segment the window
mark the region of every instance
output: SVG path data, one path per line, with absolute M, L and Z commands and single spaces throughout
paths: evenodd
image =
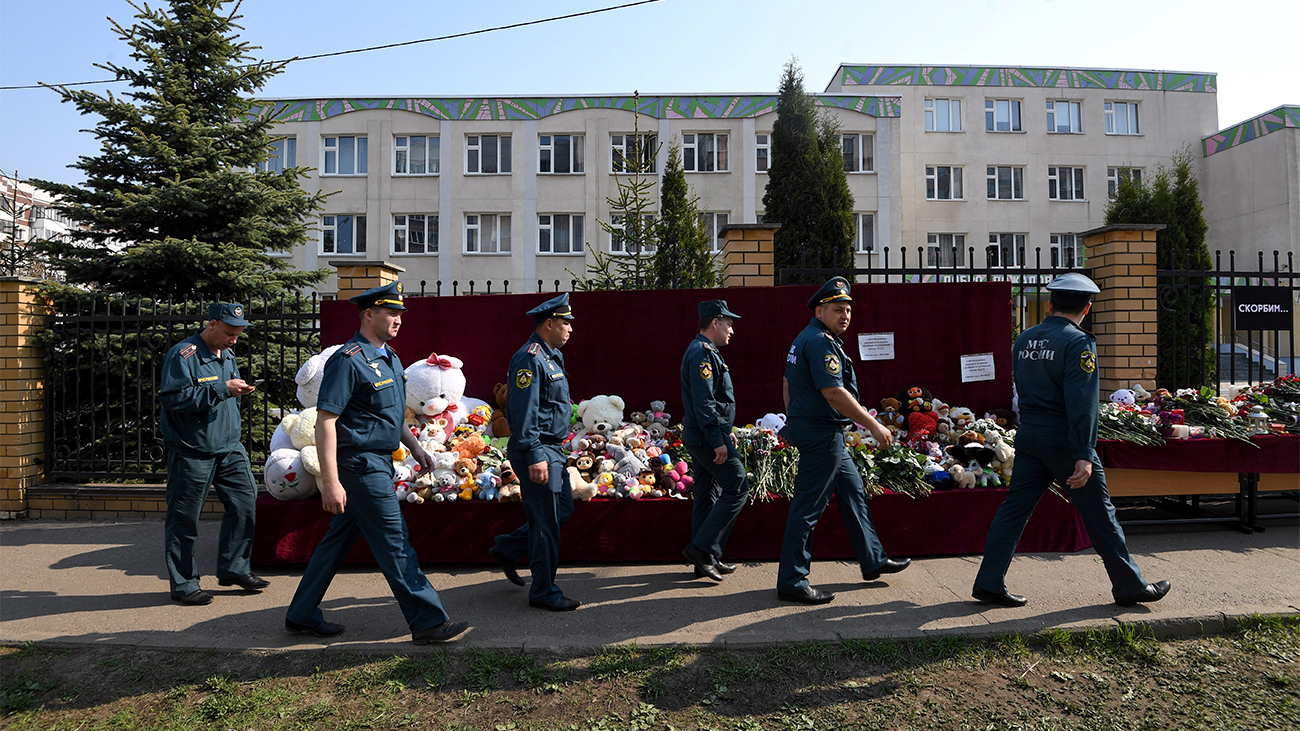
M 1079 268 L 1083 262 L 1082 240 L 1074 234 L 1050 234 L 1051 258 L 1051 267 Z
M 394 214 L 393 221 L 391 254 L 438 254 L 438 230 L 439 216 L 431 214 Z
M 842 150 L 846 172 L 874 172 L 874 134 L 842 134 Z
M 324 215 L 322 221 L 321 252 L 327 254 L 362 254 L 366 252 L 366 215 Z
M 988 166 L 987 171 L 987 199 L 992 200 L 1023 200 L 1023 167 L 999 166 L 1001 167 Z
M 940 234 L 927 234 L 926 261 L 926 266 L 931 268 L 965 266 L 965 235 L 948 233 Z
M 1119 185 L 1123 182 L 1131 181 L 1137 184 L 1141 184 L 1142 168 L 1122 168 L 1110 167 L 1107 174 L 1108 182 L 1108 196 L 1113 199 L 1117 194 Z
M 658 149 L 657 136 L 653 134 L 643 134 L 638 139 L 635 135 L 627 134 L 615 134 L 611 136 L 612 154 L 612 165 L 614 173 L 630 173 L 637 172 L 637 161 L 640 161 L 641 173 L 656 173 L 656 162 L 655 157 Z
M 511 216 L 507 214 L 465 214 L 465 253 L 495 254 L 511 252 Z
M 613 230 L 611 234 L 610 249 L 611 253 L 633 253 L 626 250 L 630 244 L 626 245 L 623 234 L 624 220 L 624 215 L 611 215 L 610 226 Z M 656 218 L 652 215 L 648 214 L 643 217 L 642 230 L 654 227 Z M 653 254 L 655 249 L 651 244 L 639 253 L 646 254 Z
M 324 161 L 323 168 L 323 175 L 365 175 L 368 171 L 367 157 L 368 147 L 368 139 L 363 136 L 344 136 L 340 137 L 325 137 L 323 148 Z
M 684 172 L 729 172 L 728 149 L 728 134 L 698 133 L 696 134 L 683 134 L 682 154 Z
M 511 158 L 511 137 L 507 135 L 467 135 L 466 140 L 466 174 L 508 174 L 512 173 Z
M 296 167 L 296 137 L 284 137 L 275 139 L 271 144 L 272 153 L 268 160 L 258 163 L 256 167 L 259 172 L 280 172 L 287 168 Z
M 538 218 L 538 253 L 547 254 L 561 254 L 582 253 L 584 249 L 584 216 L 576 214 L 540 214 Z
M 1139 124 L 1138 107 L 1137 103 L 1115 102 L 1106 102 L 1104 106 L 1106 134 L 1125 135 L 1136 135 L 1140 134 Z
M 436 136 L 394 136 L 394 175 L 436 175 L 440 173 L 440 138 Z
M 987 266 L 991 268 L 1016 266 L 1025 246 L 1025 234 L 997 233 L 989 233 L 989 242 L 986 249 Z
M 959 166 L 926 166 L 926 198 L 930 200 L 964 200 L 963 179 L 963 168 Z
M 585 169 L 585 137 L 581 135 L 540 135 L 539 140 L 539 174 L 572 174 L 583 173 Z
M 755 142 L 756 168 L 756 172 L 767 172 L 770 168 L 771 161 L 770 156 L 770 135 L 766 134 L 757 134 Z
M 859 213 L 855 215 L 857 226 L 856 249 L 856 253 L 872 253 L 874 249 L 874 213 Z
M 716 253 L 721 251 L 723 243 L 721 239 L 721 230 L 729 223 L 729 213 L 723 212 L 702 212 L 700 216 L 704 227 L 708 233 L 710 244 L 710 251 Z
M 986 99 L 985 104 L 985 113 L 986 131 L 993 132 L 1022 132 L 1020 100 L 1000 100 Z
M 1049 200 L 1078 201 L 1085 200 L 1084 187 L 1084 167 L 1048 167 Z
M 1048 100 L 1046 104 L 1047 114 L 1047 133 L 1082 133 L 1080 107 L 1080 102 L 1060 101 Z
M 962 131 L 961 116 L 961 99 L 926 99 L 924 103 L 925 131 L 956 132 Z

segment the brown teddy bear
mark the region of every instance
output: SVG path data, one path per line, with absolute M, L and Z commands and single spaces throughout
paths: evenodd
M 490 430 L 494 438 L 510 437 L 511 433 L 507 416 L 507 386 L 503 383 L 496 383 L 493 389 L 497 408 L 492 411 L 490 423 Z

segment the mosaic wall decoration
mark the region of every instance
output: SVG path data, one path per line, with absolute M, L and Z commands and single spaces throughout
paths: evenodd
M 1289 128 L 1300 128 L 1300 106 L 1282 106 L 1202 139 L 1203 155 L 1206 157 L 1282 129 Z
M 308 99 L 273 101 L 254 105 L 251 114 L 254 118 L 269 116 L 276 122 L 318 121 L 355 111 L 376 110 L 403 110 L 442 120 L 474 121 L 501 121 L 536 120 L 564 112 L 600 109 L 632 111 L 635 105 L 640 113 L 658 119 L 743 119 L 775 112 L 778 96 L 769 96 L 673 97 L 657 96 L 641 97 L 638 107 L 633 96 L 606 97 L 438 98 L 336 99 Z M 818 105 L 858 112 L 875 117 L 901 117 L 900 98 L 887 96 L 819 96 Z
M 839 80 L 845 86 L 885 85 L 1068 88 L 1156 91 L 1216 92 L 1216 74 L 1203 74 L 1155 71 L 1138 71 L 1091 69 L 1014 68 L 953 66 L 844 66 L 839 69 Z

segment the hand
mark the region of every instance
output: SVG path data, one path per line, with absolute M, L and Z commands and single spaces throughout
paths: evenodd
M 738 444 L 735 432 L 734 431 L 729 434 L 733 446 L 738 446 Z
M 725 463 L 728 457 L 728 451 L 725 445 L 717 447 L 714 451 L 715 455 L 713 462 L 718 465 L 721 465 Z
M 888 447 L 892 445 L 893 439 L 891 432 L 878 422 L 873 420 L 868 426 L 872 435 L 879 443 L 883 447 Z
M 431 455 L 423 448 L 417 444 L 416 446 L 411 449 L 413 456 L 419 465 L 422 474 L 426 474 L 432 470 L 434 461 Z
M 241 379 L 236 378 L 227 381 L 226 386 L 231 396 L 236 397 L 247 395 L 254 391 L 255 387 Z
M 1077 460 L 1074 473 L 1066 481 L 1068 486 L 1073 489 L 1077 489 L 1083 487 L 1090 479 L 1092 472 L 1092 463 L 1088 460 Z
M 334 514 L 343 514 L 347 500 L 346 492 L 337 480 L 332 481 L 323 481 L 320 487 L 322 506 L 325 511 Z
M 544 461 L 533 464 L 528 467 L 529 479 L 536 484 L 547 485 L 549 478 L 548 463 Z

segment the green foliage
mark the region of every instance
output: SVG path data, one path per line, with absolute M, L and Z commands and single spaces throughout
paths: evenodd
M 802 72 L 792 59 L 784 66 L 772 135 L 772 160 L 764 200 L 764 222 L 781 224 L 774 241 L 775 268 L 851 268 L 853 264 L 852 244 L 854 239 L 853 198 L 849 190 L 841 150 L 839 125 L 829 113 L 819 113 L 813 96 L 804 91 Z
M 668 160 L 662 184 L 658 240 L 658 247 L 653 261 L 655 289 L 712 288 L 720 285 L 720 276 L 711 247 L 710 233 L 699 210 L 698 196 L 692 195 L 683 170 L 680 147 L 675 138 L 669 145 Z
M 96 64 L 132 87 L 122 96 L 52 86 L 68 104 L 101 119 L 93 131 L 101 145 L 98 156 L 81 158 L 73 167 L 86 173 L 86 186 L 35 181 L 39 187 L 60 197 L 59 210 L 87 228 L 73 230 L 71 242 L 45 241 L 37 248 L 66 273 L 68 282 L 117 293 L 153 296 L 207 295 L 231 301 L 290 292 L 325 280 L 327 270 L 299 271 L 268 252 L 287 252 L 307 239 L 306 219 L 319 209 L 325 195 L 307 193 L 297 184 L 304 168 L 260 172 L 255 168 L 271 156 L 270 118 L 249 119 L 252 96 L 284 65 L 252 61 L 250 45 L 238 40 L 238 15 L 221 13 L 228 0 L 171 0 L 167 10 L 135 5 L 137 23 L 127 28 L 111 21 L 120 38 L 130 46 L 133 65 Z
M 1115 198 L 1106 206 L 1106 224 L 1164 224 L 1165 228 L 1157 233 L 1157 267 L 1162 270 L 1209 271 L 1213 266 L 1205 240 L 1208 227 L 1204 219 L 1190 148 L 1185 146 L 1172 155 L 1170 168 L 1160 165 L 1149 183 L 1122 178 Z M 1205 277 L 1165 276 L 1157 282 L 1161 290 L 1157 313 L 1159 363 L 1156 384 L 1171 390 L 1217 385 L 1217 354 L 1215 346 L 1214 288 L 1207 286 Z

